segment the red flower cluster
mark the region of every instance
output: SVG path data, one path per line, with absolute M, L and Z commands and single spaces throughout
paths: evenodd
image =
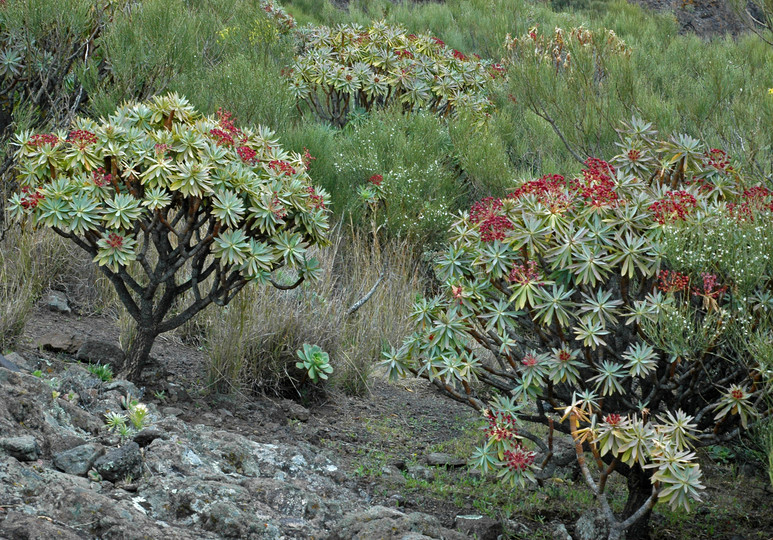
M 626 154 L 629 160 L 633 162 L 637 161 L 641 158 L 642 154 L 639 150 L 634 149 L 630 149 Z
M 233 146 L 236 140 L 242 142 L 246 141 L 246 138 L 241 130 L 235 126 L 236 118 L 228 111 L 218 108 L 217 112 L 219 128 L 210 129 L 210 135 L 217 140 L 218 146 Z
M 468 60 L 467 59 L 466 55 L 455 49 L 454 48 L 452 53 L 454 58 L 458 60 L 464 61 Z
M 255 164 L 257 160 L 257 152 L 253 149 L 249 147 L 245 146 L 237 147 L 237 153 L 242 160 L 242 161 L 251 165 Z
M 288 162 L 280 160 L 274 160 L 269 163 L 269 168 L 280 173 L 284 173 L 286 177 L 296 174 L 296 170 Z
M 325 208 L 324 199 L 321 195 L 318 194 L 313 186 L 309 186 L 305 189 L 309 194 L 309 203 L 312 208 Z
M 674 271 L 662 270 L 658 276 L 658 288 L 663 292 L 669 293 L 686 290 L 688 288 L 690 279 L 687 275 Z
M 488 426 L 485 430 L 485 434 L 489 439 L 493 439 L 498 441 L 507 440 L 515 440 L 518 435 L 518 430 L 516 426 L 516 419 L 509 413 L 501 411 L 493 412 L 487 409 L 483 411 L 484 418 L 488 421 Z
M 508 277 L 508 281 L 522 285 L 533 283 L 542 284 L 537 269 L 537 264 L 535 260 L 531 260 L 521 265 L 514 265 Z
M 538 362 L 536 357 L 532 354 L 531 353 L 527 353 L 522 360 L 522 364 L 527 367 L 532 367 L 536 366 Z
M 497 214 L 502 207 L 501 199 L 491 197 L 487 197 L 475 203 L 470 210 L 470 218 L 471 222 L 480 224 L 480 235 L 482 241 L 487 242 L 504 239 L 506 231 L 513 229 L 513 225 L 507 217 Z
M 719 171 L 726 172 L 731 172 L 734 170 L 730 163 L 730 158 L 727 153 L 720 149 L 712 149 L 704 153 L 705 164 Z
M 440 39 L 436 37 L 431 37 L 431 38 L 433 42 L 441 47 L 445 47 L 445 42 Z
M 615 413 L 611 413 L 604 418 L 604 421 L 608 424 L 612 426 L 616 426 L 620 423 L 622 419 L 620 415 Z
M 115 233 L 110 233 L 107 240 L 107 244 L 111 247 L 116 249 L 120 249 L 123 244 L 123 237 Z
M 67 140 L 72 144 L 82 149 L 89 145 L 93 144 L 97 142 L 97 138 L 95 134 L 89 131 L 85 130 L 74 130 L 69 133 Z
M 274 192 L 274 197 L 271 202 L 271 210 L 273 215 L 278 219 L 282 219 L 287 216 L 287 212 L 285 208 L 282 204 L 278 197 L 278 193 Z
M 54 134 L 37 134 L 32 136 L 29 142 L 29 145 L 38 148 L 45 145 L 55 145 L 59 143 L 59 138 Z
M 302 160 L 305 168 L 307 171 L 310 167 L 311 161 L 315 160 L 318 158 L 311 156 L 311 155 L 309 151 L 305 146 L 304 148 L 304 153 L 302 157 Z
M 746 393 L 742 390 L 744 389 L 736 388 L 731 391 L 731 395 L 735 400 L 739 400 L 744 399 Z
M 701 274 L 703 289 L 697 288 L 693 288 L 693 296 L 703 296 L 717 300 L 722 298 L 727 290 L 727 286 L 718 287 L 718 277 L 714 274 L 703 272 Z
M 157 155 L 162 155 L 166 153 L 170 147 L 166 144 L 155 144 L 154 148 Z
M 571 205 L 571 198 L 566 191 L 566 185 L 565 178 L 561 175 L 555 174 L 553 175 L 545 175 L 538 179 L 527 182 L 513 192 L 506 196 L 507 198 L 514 199 L 518 199 L 527 194 L 531 194 L 536 195 L 537 199 L 544 205 L 550 208 L 551 212 L 561 212 Z
M 763 186 L 756 186 L 744 191 L 742 195 L 743 201 L 741 204 L 729 203 L 728 208 L 730 215 L 741 221 L 754 221 L 754 212 L 768 211 L 773 212 L 773 191 Z
M 530 467 L 534 462 L 535 458 L 535 452 L 526 451 L 521 444 L 517 444 L 513 450 L 508 450 L 504 451 L 504 461 L 507 467 L 513 470 L 520 471 L 524 471 Z
M 100 187 L 103 187 L 111 183 L 112 179 L 112 174 L 106 174 L 104 167 L 100 167 L 92 171 L 92 177 L 96 185 Z
M 678 191 L 670 191 L 666 193 L 664 198 L 650 205 L 649 210 L 653 212 L 654 218 L 658 223 L 663 224 L 669 221 L 684 220 L 697 205 L 696 199 L 690 194 L 685 191 L 682 190 Z
M 414 58 L 414 54 L 409 51 L 404 49 L 402 50 L 396 50 L 395 53 L 398 57 L 403 58 L 407 58 L 411 59 Z
M 490 74 L 493 79 L 500 77 L 504 77 L 506 70 L 501 64 L 495 63 L 490 66 Z
M 381 185 L 383 181 L 383 176 L 379 174 L 375 174 L 370 177 L 368 181 L 374 185 L 377 186 L 381 186 Z
M 44 197 L 44 196 L 36 191 L 31 191 L 27 186 L 21 188 L 22 195 L 21 200 L 21 204 L 23 208 L 28 209 L 34 209 L 38 204 Z
M 596 207 L 615 206 L 619 203 L 619 199 L 612 177 L 615 173 L 615 168 L 608 163 L 600 159 L 594 158 L 588 158 L 584 163 L 587 168 L 582 170 L 583 178 L 572 182 L 572 187 L 578 190 L 584 199 L 588 200 L 590 205 Z
M 213 138 L 217 140 L 218 146 L 233 146 L 234 140 L 232 135 L 226 131 L 217 128 L 213 128 L 209 133 Z

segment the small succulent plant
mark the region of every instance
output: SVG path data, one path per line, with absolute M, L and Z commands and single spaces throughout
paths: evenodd
M 301 361 L 296 363 L 297 368 L 305 371 L 309 379 L 315 383 L 328 379 L 328 375 L 333 372 L 333 368 L 329 362 L 329 355 L 317 345 L 311 345 L 304 342 L 303 349 L 296 352 Z

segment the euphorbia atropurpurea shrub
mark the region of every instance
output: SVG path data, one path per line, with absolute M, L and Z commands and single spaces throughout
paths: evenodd
M 368 111 L 375 107 L 383 108 L 395 102 L 408 110 L 428 110 L 443 117 L 460 110 L 468 111 L 481 125 L 488 116 L 491 106 L 487 96 L 490 82 L 505 72 L 500 65 L 447 47 L 443 41 L 431 35 L 408 33 L 405 28 L 380 21 L 365 27 L 356 24 L 340 25 L 334 29 L 324 26 L 309 26 L 298 30 L 300 52 L 288 74 L 290 86 L 301 112 L 309 110 L 318 117 L 338 127 L 343 127 L 356 111 Z
M 307 247 L 327 244 L 328 220 L 326 207 L 328 194 L 312 185 L 302 156 L 284 151 L 269 129 L 238 127 L 230 113 L 219 111 L 217 116 L 203 116 L 184 98 L 171 93 L 145 102 L 124 104 L 105 120 L 75 119 L 69 131 L 42 134 L 22 133 L 16 135 L 17 178 L 22 189 L 7 202 L 13 218 L 31 218 L 35 225 L 47 226 L 88 252 L 116 289 L 118 296 L 138 326 L 136 336 L 128 348 L 124 373 L 131 378 L 138 378 L 156 337 L 183 324 L 211 303 L 224 306 L 246 285 L 270 283 L 281 288 L 291 288 L 319 274 L 317 259 L 307 257 Z M 271 273 L 282 267 L 289 269 L 283 283 L 275 281 Z
M 503 197 L 480 200 L 451 227 L 451 244 L 437 262 L 437 275 L 444 284 L 440 295 L 415 302 L 413 313 L 417 331 L 384 359 L 392 378 L 414 374 L 432 381 L 442 392 L 481 411 L 489 423 L 486 443 L 472 454 L 475 466 L 517 486 L 549 477 L 554 469 L 552 445 L 554 430 L 571 435 L 582 475 L 598 500 L 614 539 L 627 529 L 629 539 L 645 535 L 650 511 L 657 501 L 688 510 L 703 488 L 695 446 L 730 440 L 768 414 L 773 364 L 769 347 L 773 334 L 773 191 L 745 178 L 725 153 L 682 135 L 661 142 L 652 126 L 635 119 L 624 131 L 623 152 L 610 163 L 591 157 L 578 177 L 551 175 L 527 181 Z M 605 493 L 607 478 L 613 471 L 626 475 L 629 494 L 622 516 L 615 516 Z M 527 429 L 529 422 L 547 426 L 545 441 Z M 596 474 L 587 461 L 598 464 Z

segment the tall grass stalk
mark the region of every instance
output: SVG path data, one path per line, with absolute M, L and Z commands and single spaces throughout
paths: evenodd
M 37 299 L 68 270 L 68 259 L 65 243 L 49 230 L 33 230 L 16 226 L 8 230 L 0 245 L 0 352 L 12 346 L 17 338 L 22 332 Z
M 203 321 L 205 342 L 210 358 L 207 378 L 211 387 L 219 391 L 233 389 L 289 395 L 296 391 L 292 386 L 300 374 L 294 371 L 295 353 L 306 343 L 318 345 L 329 354 L 334 370 L 331 379 L 332 384 L 348 393 L 359 394 L 366 392 L 372 363 L 387 344 L 396 343 L 407 331 L 407 318 L 412 300 L 419 287 L 415 262 L 405 241 L 390 241 L 375 249 L 368 237 L 356 231 L 339 232 L 333 236 L 333 245 L 318 253 L 323 272 L 321 281 L 290 291 L 280 291 L 270 287 L 252 287 L 244 291 L 222 311 L 209 311 Z M 380 280 L 380 284 L 373 296 L 354 313 L 348 312 Z

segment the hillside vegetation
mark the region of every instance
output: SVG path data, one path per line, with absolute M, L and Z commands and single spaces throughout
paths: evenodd
M 709 39 L 683 32 L 673 14 L 651 12 L 625 1 L 448 0 L 444 2 L 351 1 L 344 7 L 328 0 L 109 0 L 0 1 L 0 352 L 12 350 L 38 299 L 52 287 L 78 298 L 83 312 L 114 317 L 132 364 L 124 374 L 138 381 L 157 335 L 168 332 L 208 354 L 203 372 L 208 393 L 269 393 L 313 403 L 330 390 L 365 395 L 374 373 L 427 378 L 443 395 L 479 410 L 488 426 L 478 448 L 463 457 L 517 490 L 528 482 L 543 484 L 556 474 L 554 436 L 572 440 L 568 457 L 596 500 L 609 538 L 646 538 L 653 510 L 690 511 L 705 490 L 699 448 L 741 444 L 773 471 L 773 56 L 770 18 L 748 19 L 755 31 Z M 627 495 L 611 499 L 604 487 L 614 471 L 627 477 Z

